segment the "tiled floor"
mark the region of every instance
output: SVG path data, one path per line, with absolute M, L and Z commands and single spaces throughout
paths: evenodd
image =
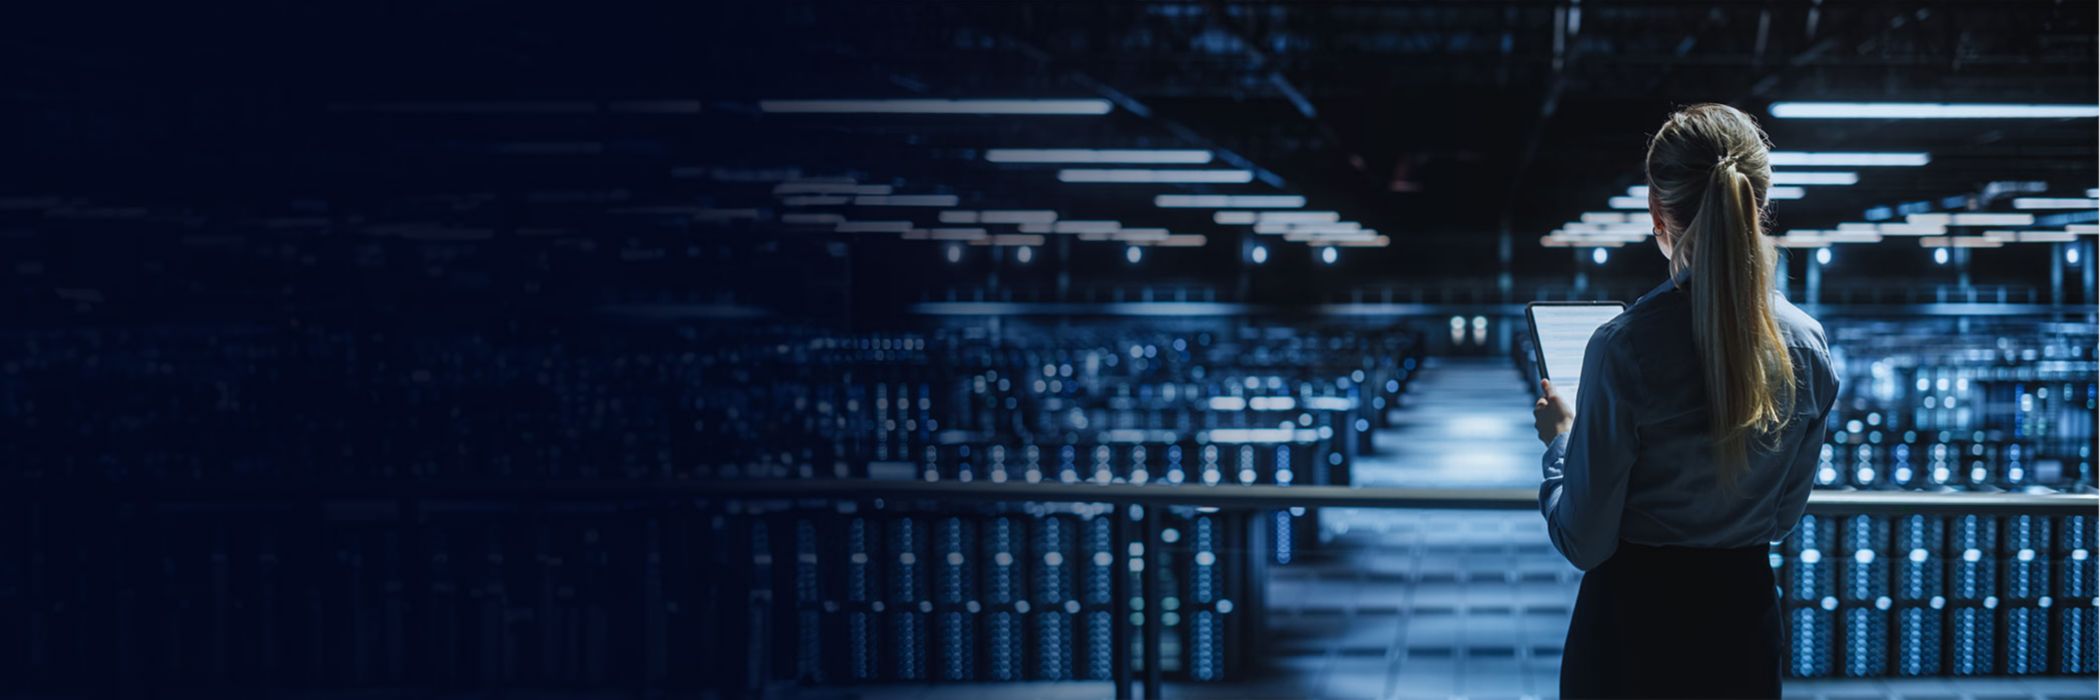
M 1213 685 L 1170 684 L 1165 695 L 1172 698 L 1474 699 L 1556 698 L 1559 663 L 1579 574 L 1551 548 L 1540 516 L 1527 512 L 1350 510 L 1321 512 L 1325 543 L 1292 565 L 1270 569 L 1268 665 L 1243 682 Z M 1404 404 L 1393 428 L 1374 437 L 1382 452 L 1356 462 L 1356 479 L 1367 485 L 1427 487 L 1499 487 L 1536 485 L 1539 453 L 1520 379 L 1501 360 L 1455 361 L 1433 361 Z M 1787 697 L 1839 700 L 1890 697 L 1908 700 L 2027 700 L 2100 697 L 2093 679 L 2063 678 L 1788 681 Z M 1106 698 L 1112 693 L 1104 682 L 1006 685 L 897 686 L 804 693 L 795 697 L 980 700 L 984 698 Z

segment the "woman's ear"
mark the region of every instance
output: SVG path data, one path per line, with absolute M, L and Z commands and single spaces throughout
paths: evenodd
M 1648 209 L 1651 215 L 1652 229 L 1657 232 L 1658 237 L 1667 236 L 1669 232 L 1664 220 L 1658 194 L 1651 186 L 1648 195 Z
M 1648 198 L 1652 229 L 1660 252 L 1667 258 L 1674 257 L 1674 235 L 1667 225 L 1660 206 L 1659 198 L 1651 187 Z

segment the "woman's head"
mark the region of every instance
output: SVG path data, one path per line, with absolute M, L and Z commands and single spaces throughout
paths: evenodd
M 1688 228 L 1694 224 L 1709 195 L 1749 195 L 1748 205 L 1756 214 L 1749 223 L 1762 230 L 1762 214 L 1771 178 L 1767 137 L 1751 116 L 1726 105 L 1709 103 L 1689 106 L 1672 114 L 1650 141 L 1646 161 L 1651 217 L 1665 252 L 1671 259 L 1673 273 L 1682 271 L 1691 261 L 1677 254 Z
M 1687 275 L 1685 286 L 1691 298 L 1694 341 L 1701 358 L 1718 459 L 1730 479 L 1743 467 L 1748 437 L 1774 437 L 1786 425 L 1794 399 L 1792 363 L 1773 313 L 1775 247 L 1763 236 L 1766 196 L 1771 178 L 1767 136 L 1750 116 L 1723 104 L 1699 104 L 1674 112 L 1650 141 L 1646 162 L 1651 211 L 1659 242 L 1671 262 L 1671 273 Z

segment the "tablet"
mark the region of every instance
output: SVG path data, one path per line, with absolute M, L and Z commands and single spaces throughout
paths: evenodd
M 1532 337 L 1535 364 L 1541 379 L 1551 380 L 1556 391 L 1572 410 L 1577 405 L 1585 352 L 1589 341 L 1598 327 L 1620 314 L 1626 306 L 1620 302 L 1531 302 L 1525 309 Z

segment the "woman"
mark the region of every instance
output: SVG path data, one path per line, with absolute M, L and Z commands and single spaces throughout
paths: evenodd
M 1827 415 L 1837 390 L 1821 325 L 1786 300 L 1774 286 L 1775 251 L 1761 224 L 1771 175 L 1767 139 L 1752 118 L 1726 105 L 1700 104 L 1674 113 L 1650 141 L 1646 161 L 1654 232 L 1672 278 L 1596 331 L 1587 347 L 1579 403 L 1572 412 L 1546 381 L 1534 411 L 1540 439 L 1547 443 L 1540 503 L 1554 544 L 1584 575 L 1567 638 L 1561 673 L 1561 697 L 1778 697 L 1784 653 L 1777 596 L 1767 548 L 1792 530 L 1804 511 Z

